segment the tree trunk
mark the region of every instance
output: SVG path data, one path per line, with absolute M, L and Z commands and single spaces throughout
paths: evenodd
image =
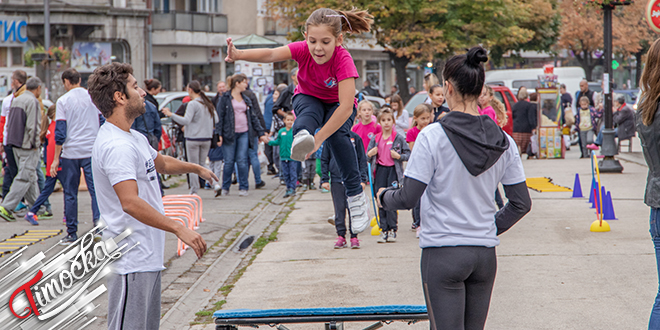
M 407 74 L 406 69 L 408 64 L 410 60 L 406 57 L 398 57 L 393 53 L 389 53 L 391 59 L 393 60 L 396 74 L 396 82 L 398 86 L 399 90 L 399 96 L 402 98 L 404 105 L 407 103 L 410 97 L 407 79 Z
M 634 54 L 636 59 L 636 71 L 635 88 L 639 88 L 640 76 L 641 78 L 642 70 L 642 59 L 643 53 L 640 49 L 640 51 Z M 629 88 L 633 89 L 633 86 L 629 86 Z

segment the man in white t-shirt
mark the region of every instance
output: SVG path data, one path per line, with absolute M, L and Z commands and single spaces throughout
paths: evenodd
M 2 196 L 7 196 L 14 178 L 18 170 L 13 154 L 11 146 L 7 146 L 6 141 L 7 134 L 6 125 L 6 120 L 9 116 L 11 104 L 14 98 L 24 92 L 25 88 L 24 86 L 27 80 L 27 75 L 25 71 L 21 70 L 16 70 L 12 73 L 11 86 L 13 93 L 3 99 L 0 117 L 0 143 L 0 154 L 4 151 L 6 154 L 6 164 L 2 188 Z
M 157 177 L 158 173 L 176 174 L 195 173 L 210 182 L 219 180 L 211 171 L 199 165 L 180 161 L 172 157 L 161 155 L 152 148 L 144 135 L 130 128 L 135 118 L 145 113 L 144 97 L 146 93 L 139 87 L 129 64 L 113 63 L 95 69 L 88 82 L 89 92 L 92 99 L 107 120 L 100 129 L 93 146 L 92 156 L 93 170 L 100 211 L 107 228 L 103 233 L 104 239 L 115 237 L 130 227 L 132 233 L 121 241 L 120 245 L 126 244 L 132 249 L 112 264 L 113 273 L 107 279 L 109 305 L 108 310 L 108 329 L 158 329 L 160 317 L 160 273 L 164 268 L 163 263 L 165 231 L 173 233 L 194 250 L 199 258 L 206 252 L 206 243 L 199 234 L 164 215 L 164 209 Z
M 61 78 L 67 93 L 59 98 L 56 105 L 56 124 L 55 137 L 56 145 L 52 165 L 49 171 L 53 177 L 58 175 L 58 169 L 61 165 L 60 177 L 64 177 L 62 181 L 65 198 L 65 216 L 68 235 L 59 242 L 63 245 L 69 245 L 77 240 L 78 214 L 77 198 L 82 168 L 85 175 L 86 184 L 91 197 L 91 203 L 94 226 L 99 218 L 99 213 L 92 173 L 91 162 L 92 148 L 100 126 L 104 120 L 99 111 L 92 101 L 87 91 L 80 86 L 81 76 L 75 69 L 71 68 L 64 71 Z

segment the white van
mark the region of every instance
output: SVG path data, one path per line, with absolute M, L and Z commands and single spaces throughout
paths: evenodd
M 538 76 L 543 74 L 543 68 L 536 68 L 532 69 L 521 69 L 499 70 L 494 70 L 486 71 L 485 76 L 486 84 L 493 85 L 499 85 L 509 87 L 512 91 L 516 91 L 521 87 L 534 90 L 538 87 Z M 583 67 L 555 67 L 553 74 L 557 75 L 559 82 L 566 85 L 568 93 L 574 95 L 579 89 L 579 84 L 581 80 L 585 79 L 586 75 Z

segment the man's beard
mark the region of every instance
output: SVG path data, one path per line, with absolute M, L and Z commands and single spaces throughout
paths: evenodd
M 136 119 L 138 117 L 144 114 L 146 111 L 144 103 L 140 101 L 139 101 L 135 103 L 131 102 L 127 105 L 125 113 L 126 118 L 128 121 L 132 121 Z

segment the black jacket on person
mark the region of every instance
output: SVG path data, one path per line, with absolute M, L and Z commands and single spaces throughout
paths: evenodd
M 367 95 L 378 97 L 382 97 L 382 96 L 378 90 L 369 85 L 369 86 L 363 88 L 363 89 L 361 92 Z
M 590 106 L 594 106 L 595 108 L 595 102 L 594 104 L 593 96 L 594 92 L 590 90 L 587 90 L 587 92 L 581 92 L 583 91 L 578 92 L 577 96 L 576 97 L 576 107 L 579 108 L 580 106 L 579 101 L 580 103 L 580 99 L 582 96 L 586 96 L 588 97 Z
M 536 128 L 538 123 L 537 114 L 537 104 L 529 102 L 525 100 L 521 100 L 513 105 L 512 110 L 513 132 L 518 133 L 530 133 Z
M 245 97 L 249 98 L 253 106 L 252 105 L 252 110 L 254 114 L 259 120 L 259 123 L 260 121 L 262 127 L 266 130 L 265 125 L 266 127 L 264 116 L 262 112 L 259 104 L 258 99 L 254 92 L 248 89 L 243 92 L 242 93 L 243 97 L 246 98 Z M 250 138 L 259 137 L 257 136 L 251 135 Z
M 281 94 L 276 101 L 273 106 L 272 110 L 274 115 L 277 115 L 277 110 L 290 111 L 293 109 L 292 102 L 292 98 L 294 94 L 295 88 L 295 84 L 291 83 Z
M 321 182 L 323 183 L 332 181 L 335 182 L 343 182 L 339 167 L 329 148 L 326 145 L 323 149 L 321 157 Z M 358 163 L 361 182 L 368 182 L 368 165 L 363 141 L 357 133 L 350 131 L 349 136 L 357 154 Z
M 234 110 L 232 104 L 232 99 L 231 92 L 227 91 L 221 97 L 216 107 L 219 119 L 214 132 L 218 134 L 223 138 L 223 143 L 234 143 L 236 134 L 235 131 L 235 125 Z M 253 105 L 251 99 L 245 95 L 243 99 L 247 106 L 246 115 L 247 115 L 248 133 L 249 137 L 264 135 L 264 128 L 252 109 Z M 253 144 L 253 139 L 248 139 L 251 148 Z
M 147 92 L 144 98 L 145 102 L 149 102 L 153 104 L 156 108 L 158 110 L 159 118 L 164 118 L 165 116 L 159 109 L 159 105 L 155 97 Z M 172 110 L 171 108 L 170 110 Z

